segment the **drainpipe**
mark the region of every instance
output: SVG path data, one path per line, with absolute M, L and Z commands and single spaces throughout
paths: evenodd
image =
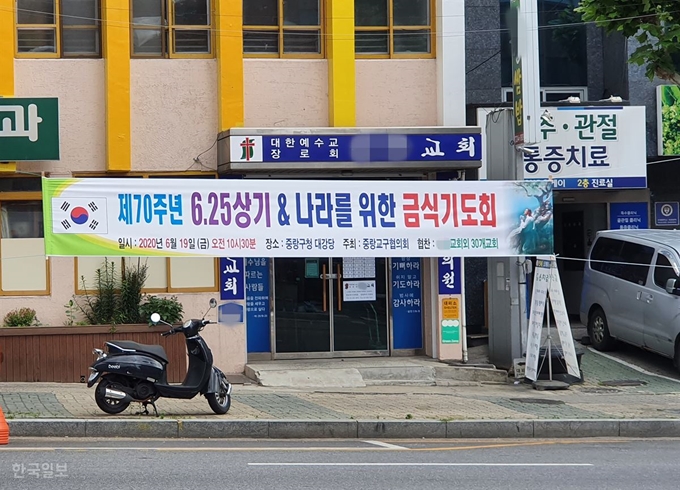
M 467 365 L 468 359 L 467 334 L 465 304 L 466 306 L 465 285 L 465 259 L 461 258 L 460 262 L 461 262 L 461 319 L 462 353 L 462 362 Z

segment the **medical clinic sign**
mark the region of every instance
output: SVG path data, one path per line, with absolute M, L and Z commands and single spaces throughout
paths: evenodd
M 558 107 L 546 108 L 540 124 L 541 143 L 526 146 L 537 151 L 532 155 L 524 154 L 524 179 L 553 179 L 555 189 L 646 188 L 646 146 L 645 107 L 588 106 L 584 107 Z
M 51 256 L 212 256 L 257 257 L 318 256 L 351 257 L 505 256 L 552 253 L 552 184 L 548 182 L 354 181 L 330 181 L 113 179 L 43 179 L 46 255 Z
M 0 97 L 0 162 L 46 160 L 59 160 L 59 129 L 58 98 L 6 98 Z

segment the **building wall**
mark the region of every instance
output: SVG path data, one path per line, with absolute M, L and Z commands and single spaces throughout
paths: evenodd
M 394 127 L 433 126 L 437 124 L 437 116 L 436 71 L 436 63 L 434 59 L 411 59 L 406 60 L 356 60 L 356 124 L 360 127 Z
M 245 110 L 245 127 L 328 127 L 328 68 L 326 60 L 244 59 Z
M 16 59 L 15 64 L 15 96 L 58 97 L 60 118 L 60 160 L 45 162 L 22 162 L 20 166 L 22 171 L 35 172 L 50 172 L 66 176 L 71 172 L 88 170 L 101 171 L 105 170 L 105 110 L 104 99 L 105 89 L 104 60 L 42 59 Z
M 466 54 L 465 59 L 466 99 L 468 104 L 490 104 L 499 102 L 501 98 L 501 76 L 500 35 L 498 31 L 500 27 L 500 4 L 498 0 L 465 0 L 465 50 Z
M 132 59 L 131 64 L 131 78 L 130 82 L 132 171 L 185 171 L 194 165 L 193 158 L 208 149 L 201 159 L 215 169 L 216 153 L 215 148 L 210 149 L 216 138 L 215 129 L 217 125 L 217 92 L 216 61 L 212 59 Z

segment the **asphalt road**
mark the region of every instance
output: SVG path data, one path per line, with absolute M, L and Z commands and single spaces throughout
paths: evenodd
M 16 438 L 0 449 L 0 489 L 91 490 L 101 488 L 114 488 L 118 490 L 231 489 L 247 490 L 348 489 L 447 489 L 483 490 L 500 489 L 665 489 L 677 487 L 677 462 L 680 458 L 680 441 L 668 439 L 644 440 L 572 440 L 530 441 L 492 440 L 456 442 L 384 441 L 278 441 L 122 440 L 96 441 L 92 440 L 36 439 L 32 440 Z M 28 474 L 37 464 L 39 468 L 38 477 Z M 55 477 L 58 464 L 64 476 Z

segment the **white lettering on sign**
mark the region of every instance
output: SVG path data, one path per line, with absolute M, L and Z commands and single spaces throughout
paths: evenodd
M 38 126 L 43 120 L 38 115 L 38 108 L 36 104 L 29 104 L 27 108 L 28 112 L 28 120 L 25 121 L 24 114 L 24 107 L 16 105 L 0 106 L 0 112 L 14 113 L 14 125 L 11 117 L 4 117 L 0 126 L 0 137 L 27 137 L 32 142 L 38 141 Z M 28 123 L 28 128 L 26 128 L 26 122 Z

